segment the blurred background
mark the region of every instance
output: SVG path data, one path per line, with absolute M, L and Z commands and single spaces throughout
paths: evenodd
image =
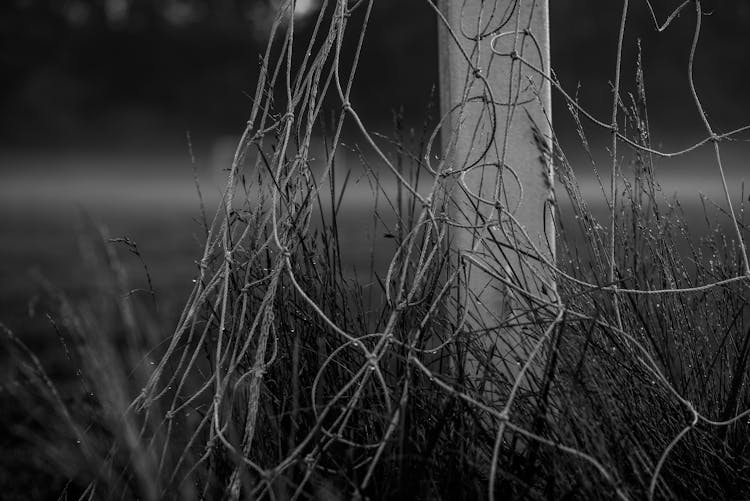
M 34 346 L 35 339 L 50 335 L 48 323 L 33 312 L 34 298 L 42 278 L 74 295 L 86 289 L 88 277 L 79 244 L 79 229 L 89 219 L 106 228 L 111 237 L 127 236 L 138 244 L 164 308 L 174 312 L 184 301 L 201 248 L 200 210 L 194 180 L 197 174 L 207 200 L 216 200 L 237 141 L 247 119 L 270 24 L 279 2 L 275 0 L 4 0 L 0 5 L 0 282 L 0 318 Z M 393 132 L 393 114 L 400 111 L 405 128 L 422 128 L 438 80 L 436 19 L 425 0 L 376 0 L 352 100 L 369 128 L 387 135 Z M 688 90 L 687 63 L 695 17 L 691 6 L 663 33 L 657 33 L 645 1 L 634 2 L 628 22 L 623 63 L 623 98 L 634 89 L 638 40 L 642 49 L 654 146 L 668 150 L 685 148 L 706 136 Z M 608 122 L 620 4 L 609 2 L 551 1 L 552 65 L 562 85 L 595 115 Z M 729 131 L 750 122 L 750 95 L 746 81 L 750 75 L 750 2 L 738 0 L 705 3 L 704 27 L 696 61 L 696 86 L 716 131 Z M 721 186 L 708 147 L 658 165 L 665 192 L 677 192 L 686 206 L 698 206 L 700 191 L 721 203 Z M 591 164 L 586 158 L 563 101 L 554 93 L 556 132 L 591 197 L 597 196 Z M 739 141 L 723 147 L 733 196 L 742 197 L 742 180 L 747 178 L 747 143 Z M 609 136 L 592 127 L 587 129 L 602 176 L 606 176 Z M 295 16 L 302 35 L 310 32 L 319 0 L 298 0 Z M 679 1 L 660 1 L 654 9 L 662 22 Z M 354 146 L 361 139 L 352 131 L 345 131 L 345 141 Z M 360 217 L 366 217 L 371 207 L 364 203 Z M 350 239 L 361 237 L 352 227 Z

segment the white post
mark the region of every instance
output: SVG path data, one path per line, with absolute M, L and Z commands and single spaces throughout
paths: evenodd
M 462 364 L 468 377 L 483 377 L 485 367 L 495 367 L 512 380 L 532 349 L 535 330 L 521 325 L 508 327 L 517 320 L 519 324 L 533 322 L 535 314 L 527 311 L 540 304 L 502 281 L 508 281 L 531 294 L 550 299 L 554 288 L 549 268 L 543 265 L 539 256 L 551 262 L 555 257 L 552 179 L 550 152 L 551 85 L 539 72 L 549 75 L 549 29 L 547 0 L 440 0 L 439 56 L 442 113 L 446 118 L 442 134 L 447 169 L 464 173 L 453 173 L 451 216 L 457 224 L 474 228 L 455 228 L 450 242 L 467 266 L 468 277 L 461 292 L 468 316 L 463 330 L 472 332 L 469 352 Z

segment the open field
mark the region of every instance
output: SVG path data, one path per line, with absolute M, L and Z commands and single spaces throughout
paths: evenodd
M 29 318 L 29 310 L 40 288 L 40 279 L 73 296 L 85 294 L 91 280 L 80 245 L 80 232 L 91 230 L 90 224 L 101 225 L 111 238 L 126 236 L 136 242 L 150 273 L 160 303 L 170 320 L 182 308 L 196 270 L 195 262 L 202 254 L 204 234 L 200 205 L 190 162 L 176 156 L 141 156 L 114 158 L 103 155 L 0 155 L 0 268 L 0 319 L 16 330 L 34 346 L 55 349 L 55 343 L 37 340 L 37 335 L 54 341 L 47 321 L 38 315 Z M 375 271 L 383 275 L 394 247 L 381 225 L 374 231 L 372 211 L 375 202 L 371 178 L 360 173 L 352 176 L 346 187 L 338 217 L 345 270 L 350 273 L 355 267 L 359 276 L 369 275 L 370 258 L 374 257 Z M 706 227 L 699 192 L 723 207 L 721 188 L 712 173 L 700 175 L 693 166 L 685 176 L 673 171 L 661 178 L 665 200 L 677 194 L 697 239 Z M 220 186 L 222 174 L 215 169 L 199 173 L 203 198 L 210 219 L 221 197 Z M 591 175 L 580 179 L 581 190 L 596 215 L 606 221 L 601 188 Z M 144 286 L 145 278 L 141 263 L 120 246 L 119 251 L 137 288 Z M 738 161 L 730 172 L 730 188 L 739 202 L 745 173 Z M 391 210 L 382 197 L 379 202 L 381 213 L 387 222 Z M 567 225 L 572 224 L 565 199 L 560 205 Z M 385 179 L 383 183 L 394 199 L 396 190 L 392 181 Z M 344 168 L 340 166 L 339 183 L 343 177 Z M 324 205 L 330 209 L 329 199 L 323 198 Z M 370 256 L 373 241 L 376 253 Z M 711 214 L 716 209 L 708 204 Z
M 171 333 L 177 316 L 186 301 L 197 271 L 196 260 L 201 254 L 204 235 L 200 206 L 189 163 L 182 168 L 173 159 L 171 170 L 163 159 L 151 160 L 135 159 L 116 162 L 106 170 L 107 158 L 84 157 L 64 162 L 58 172 L 49 167 L 54 161 L 16 159 L 15 168 L 7 169 L 0 187 L 0 210 L 4 216 L 0 221 L 0 278 L 3 284 L 0 294 L 0 319 L 15 331 L 40 357 L 55 381 L 63 384 L 74 376 L 64 362 L 65 349 L 46 316 L 45 303 L 38 300 L 46 282 L 61 290 L 74 300 L 88 298 L 98 279 L 89 262 L 84 235 L 92 232 L 91 220 L 105 229 L 110 238 L 126 236 L 135 242 L 149 270 L 158 305 L 162 337 Z M 344 269 L 362 270 L 366 282 L 372 260 L 374 271 L 382 276 L 387 268 L 386 257 L 395 250 L 394 240 L 386 236 L 387 229 L 380 223 L 373 228 L 372 207 L 375 201 L 368 176 L 353 175 L 342 199 L 338 220 Z M 669 192 L 678 192 L 694 238 L 699 239 L 706 229 L 698 192 L 704 192 L 721 206 L 721 196 L 715 178 L 673 175 L 662 178 L 666 200 Z M 113 244 L 118 250 L 135 290 L 148 288 L 142 264 L 120 244 Z M 580 187 L 596 216 L 606 218 L 600 189 L 591 177 L 583 177 Z M 209 175 L 200 183 L 209 217 L 220 198 L 217 182 Z M 734 170 L 731 185 L 740 200 L 742 172 Z M 574 221 L 567 213 L 563 202 L 563 225 L 571 226 Z M 393 183 L 384 179 L 385 192 L 395 192 Z M 379 203 L 384 215 L 391 210 L 382 198 Z M 324 211 L 330 209 L 330 201 L 323 200 Z M 13 454 L 12 443 L 4 449 Z M 572 239 L 581 238 L 572 231 Z M 709 214 L 716 210 L 709 204 Z

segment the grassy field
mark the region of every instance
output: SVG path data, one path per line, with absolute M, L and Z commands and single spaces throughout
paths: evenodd
M 205 237 L 200 206 L 191 175 L 106 174 L 84 167 L 78 174 L 63 173 L 40 182 L 35 174 L 8 176 L 2 188 L 1 259 L 0 319 L 36 354 L 94 448 L 105 448 L 125 430 L 109 418 L 100 423 L 97 409 L 125 409 L 144 381 L 139 367 L 157 360 L 193 289 Z M 656 461 L 683 425 L 679 401 L 656 381 L 661 377 L 713 419 L 728 418 L 746 408 L 749 396 L 745 382 L 747 290 L 741 286 L 671 299 L 628 296 L 624 311 L 627 332 L 637 332 L 639 345 L 632 344 L 597 320 L 612 314 L 607 297 L 563 288 L 570 309 L 587 314 L 584 322 L 571 319 L 557 331 L 559 366 L 543 380 L 557 396 L 557 424 L 540 425 L 538 411 L 521 403 L 516 417 L 551 443 L 567 443 L 596 458 L 612 479 L 562 453 L 542 452 L 529 441 L 516 454 L 511 445 L 499 456 L 500 490 L 513 497 L 594 497 L 622 492 L 635 499 L 647 492 Z M 430 497 L 443 488 L 445 496 L 467 499 L 486 496 L 486 473 L 475 465 L 492 452 L 493 423 L 472 413 L 414 374 L 416 385 L 401 439 L 389 441 L 383 468 L 374 471 L 380 481 L 366 492 L 373 498 Z M 332 246 L 301 257 L 300 266 L 315 258 L 323 281 L 306 285 L 343 325 L 383 328 L 382 282 L 398 241 L 390 219 L 373 220 L 371 180 L 358 174 L 347 185 L 334 236 L 330 231 L 309 240 Z M 34 386 L 34 375 L 17 364 L 29 356 L 16 348 L 3 352 L 4 398 L 3 489 L 9 498 L 43 498 L 66 489 L 66 478 L 74 479 L 69 492 L 86 493 L 86 479 L 97 478 L 88 462 L 105 450 L 83 459 L 63 445 L 78 440 L 58 425 L 42 430 L 61 409 L 45 398 L 44 384 L 18 401 L 17 384 Z M 655 287 L 671 278 L 687 284 L 722 279 L 737 272 L 737 256 L 719 212 L 709 202 L 707 219 L 698 197 L 688 195 L 689 203 L 657 225 L 644 207 L 631 208 L 641 227 L 620 227 L 622 266 L 641 287 Z M 744 421 L 726 428 L 699 427 L 677 448 L 662 472 L 659 496 L 703 499 L 747 494 L 748 450 Z M 302 330 L 303 367 L 298 384 L 307 392 L 322 352 L 336 350 L 337 344 L 319 324 L 304 319 L 307 313 L 293 293 L 280 291 L 279 330 Z M 273 409 L 273 395 L 291 392 L 290 359 L 285 358 L 263 391 L 270 399 L 259 436 L 270 443 L 313 426 L 301 394 L 296 424 L 272 418 L 284 408 Z M 357 446 L 321 453 L 326 466 L 305 497 L 324 498 L 347 492 L 346 480 L 357 481 Z M 574 276 L 594 281 L 598 272 L 591 258 L 591 235 L 571 213 L 561 209 L 567 244 L 562 245 L 561 261 Z M 374 414 L 353 416 L 359 438 L 376 439 L 383 430 L 382 402 L 367 400 Z M 102 370 L 95 361 L 108 356 L 101 337 L 115 349 L 122 368 Z M 392 392 L 402 384 L 397 367 L 406 360 L 395 355 L 385 376 Z M 224 450 L 202 475 L 221 475 L 233 462 Z M 278 487 L 280 496 L 305 476 L 296 466 Z M 107 255 L 107 249 L 118 251 L 128 286 L 117 285 L 117 265 Z M 130 333 L 123 305 L 131 302 L 139 313 L 136 330 Z M 150 492 L 148 485 L 114 482 L 123 493 Z M 589 200 L 597 200 L 598 185 L 584 178 L 581 190 Z M 642 362 L 643 353 L 652 357 L 663 376 L 654 376 Z M 208 208 L 216 207 L 218 189 L 203 187 Z M 137 243 L 138 257 L 126 243 L 106 243 L 107 238 L 127 237 Z M 355 357 L 340 361 L 342 371 L 354 370 L 360 361 Z M 692 182 L 677 188 L 684 194 L 692 187 L 706 192 L 706 183 Z M 591 212 L 606 221 L 605 207 L 592 203 Z M 343 382 L 328 374 L 327 392 Z M 104 433 L 92 433 L 90 426 L 115 426 Z M 323 201 L 324 215 L 330 225 L 330 202 Z M 389 213 L 386 198 L 380 198 L 381 213 Z M 387 473 L 395 464 L 400 474 L 390 479 Z M 409 318 L 396 334 L 407 335 Z M 670 197 L 660 200 L 666 216 Z M 97 374 L 113 384 L 96 383 Z M 457 446 L 457 441 L 471 444 L 471 450 Z M 260 266 L 247 272 L 263 275 Z

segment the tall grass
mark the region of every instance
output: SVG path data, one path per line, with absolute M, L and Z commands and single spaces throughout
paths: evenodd
M 391 137 L 370 133 L 348 100 L 359 52 L 345 53 L 343 37 L 349 23 L 365 27 L 372 2 L 324 4 L 307 50 L 294 51 L 293 19 L 279 15 L 271 37 L 247 130 L 237 150 L 220 210 L 206 221 L 206 247 L 198 262 L 194 288 L 172 335 L 162 340 L 150 301 L 134 296 L 111 245 L 91 243 L 91 256 L 100 256 L 101 289 L 80 305 L 51 292 L 56 311 L 50 323 L 63 341 L 75 378 L 60 389 L 24 343 L 5 328 L 6 346 L 13 351 L 13 373 L 3 391 L 18 442 L 32 447 L 45 462 L 34 466 L 59 484 L 65 496 L 89 499 L 476 499 L 491 498 L 528 499 L 738 499 L 750 497 L 748 357 L 750 350 L 747 265 L 740 237 L 749 233 L 740 216 L 730 220 L 730 232 L 707 216 L 708 231 L 693 235 L 677 200 L 664 200 L 656 180 L 642 72 L 638 72 L 635 96 L 616 101 L 622 129 L 613 134 L 633 149 L 632 163 L 615 170 L 617 193 L 611 205 L 614 234 L 595 218 L 580 192 L 574 170 L 557 141 L 552 152 L 558 187 L 558 260 L 546 265 L 557 279 L 557 292 L 543 297 L 522 277 L 498 276 L 512 299 L 511 312 L 483 332 L 469 316 L 466 257 L 451 248 L 450 188 L 433 161 L 436 145 L 435 119 L 426 119 L 423 132 L 404 131 L 397 116 Z M 341 216 L 353 176 L 366 176 L 372 188 L 373 243 L 385 234 L 397 249 L 384 271 L 373 264 L 355 275 L 348 271 Z M 361 153 L 361 173 L 336 166 L 345 120 L 352 120 L 373 155 Z M 487 350 L 486 338 L 508 330 L 524 333 L 532 349 L 518 361 Z M 344 104 L 333 120 L 323 120 L 324 97 L 330 93 Z M 570 111 L 577 121 L 582 109 L 571 98 Z M 360 47 L 364 30 L 348 44 Z M 584 125 L 579 121 L 582 144 L 587 145 Z

